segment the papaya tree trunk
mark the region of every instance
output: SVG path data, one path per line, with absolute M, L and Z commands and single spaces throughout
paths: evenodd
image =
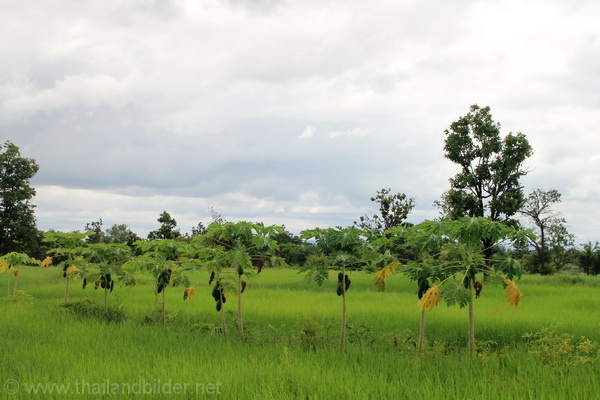
M 108 299 L 108 288 L 105 287 L 104 292 L 104 302 L 105 312 L 107 312 L 108 306 L 107 297 Z
M 221 312 L 220 310 L 221 316 L 222 330 L 223 336 L 227 336 L 226 322 L 225 315 L 224 305 L 223 301 L 224 295 L 221 291 L 220 297 L 221 303 Z
M 243 342 L 245 341 L 244 328 L 243 324 L 242 305 L 241 281 L 241 275 L 238 275 L 238 324 L 240 341 Z
M 157 313 L 158 311 L 158 284 L 159 283 L 155 282 L 155 288 L 154 292 L 155 296 L 154 301 L 154 313 Z
M 10 295 L 10 275 L 9 270 L 6 271 L 7 275 L 7 288 L 8 292 L 7 293 L 7 297 L 11 296 Z
M 469 290 L 470 296 L 468 312 L 469 313 L 468 330 L 468 350 L 470 355 L 473 355 L 475 351 L 475 340 L 474 317 L 474 301 L 473 286 L 472 281 L 469 285 Z
M 339 343 L 340 349 L 344 350 L 346 331 L 346 318 L 347 314 L 346 307 L 346 291 L 345 278 L 343 278 L 342 281 L 342 314 L 340 332 L 340 338 Z
M 166 286 L 162 291 L 162 320 L 163 326 L 166 325 L 166 305 L 165 298 Z
M 64 295 L 64 302 L 66 302 L 68 301 L 69 293 L 69 283 L 70 279 L 68 278 L 66 278 L 65 292 Z
M 417 349 L 420 353 L 423 349 L 424 343 L 425 336 L 424 338 L 425 326 L 425 306 L 421 311 L 420 319 L 419 336 L 418 342 Z

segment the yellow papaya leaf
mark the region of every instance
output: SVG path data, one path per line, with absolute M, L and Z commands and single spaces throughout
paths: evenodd
M 8 263 L 5 262 L 0 260 L 0 273 L 1 273 L 5 272 L 8 268 L 9 267 Z
M 422 297 L 418 304 L 420 311 L 423 311 L 425 307 L 430 311 L 438 304 L 440 297 L 441 292 L 437 285 L 433 285 L 432 287 L 428 289 Z
M 40 264 L 40 268 L 44 268 L 52 264 L 52 258 L 50 257 L 46 257 Z
M 373 284 L 377 287 L 379 291 L 385 291 L 387 287 L 387 280 L 395 271 L 400 264 L 397 262 L 392 262 L 377 272 L 376 272 L 373 280 Z
M 190 288 L 186 288 L 184 292 L 184 296 L 183 299 L 186 300 L 191 300 L 195 294 L 195 287 L 188 287 Z
M 520 303 L 520 299 L 523 295 L 519 289 L 514 281 L 507 279 L 503 281 L 508 285 L 504 291 L 508 296 L 507 299 L 508 302 L 516 307 Z
M 66 274 L 69 279 L 76 279 L 78 276 L 79 278 L 79 273 L 80 269 L 77 267 L 73 265 L 71 265 L 65 270 Z

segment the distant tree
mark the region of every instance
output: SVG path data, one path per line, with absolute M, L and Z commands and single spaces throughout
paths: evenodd
M 355 221 L 353 225 L 358 228 L 378 235 L 382 235 L 386 229 L 403 225 L 407 217 L 414 207 L 415 203 L 414 198 L 407 198 L 406 194 L 402 193 L 391 194 L 391 188 L 382 188 L 370 200 L 379 204 L 379 214 L 368 215 L 360 216 L 359 221 Z
M 18 147 L 8 140 L 0 148 L 0 255 L 12 252 L 22 252 L 34 256 L 38 256 L 42 235 L 36 228 L 36 222 L 32 200 L 36 194 L 35 189 L 30 186 L 29 181 L 38 171 L 39 167 L 33 159 L 22 157 Z
M 176 229 L 177 225 L 176 221 L 167 211 L 163 211 L 157 220 L 161 225 L 157 231 L 151 231 L 148 235 L 148 239 L 152 240 L 167 239 L 176 239 L 182 236 L 180 230 Z
M 315 244 L 306 242 L 299 237 L 285 230 L 283 226 L 284 231 L 275 235 L 275 239 L 279 245 L 277 255 L 285 260 L 288 265 L 302 265 L 306 262 L 307 258 L 310 254 L 314 254 L 318 252 L 318 250 Z
M 589 242 L 582 245 L 583 248 L 580 252 L 579 258 L 580 264 L 584 272 L 589 275 L 596 275 L 600 274 L 600 246 L 598 242 L 593 242 L 589 241 Z
M 111 228 L 106 229 L 103 240 L 106 243 L 125 243 L 130 246 L 132 246 L 134 242 L 140 240 L 140 237 L 130 229 L 128 227 L 126 224 L 114 224 Z
M 196 225 L 198 226 L 193 227 L 191 233 L 191 237 L 200 236 L 206 234 L 207 229 L 206 228 L 202 222 L 200 222 Z
M 89 223 L 87 223 L 85 227 L 85 231 L 89 231 L 94 232 L 86 238 L 86 242 L 91 243 L 100 243 L 104 241 L 104 233 L 102 228 L 103 224 L 102 218 L 98 220 L 100 221 L 96 221 Z
M 566 226 L 566 220 L 560 217 L 558 212 L 552 208 L 561 201 L 561 195 L 557 190 L 553 189 L 546 191 L 535 189 L 528 196 L 523 207 L 520 212 L 527 217 L 535 226 L 537 238 L 530 240 L 530 243 L 534 248 L 537 254 L 537 259 L 532 272 L 536 273 L 547 274 L 552 272 L 552 267 L 547 264 L 551 255 L 549 249 L 550 248 L 558 255 L 562 254 L 566 246 L 573 245 L 574 241 L 573 235 L 568 232 Z M 555 265 L 555 269 L 560 269 L 561 265 Z
M 443 194 L 441 201 L 434 202 L 441 210 L 442 216 L 457 219 L 464 216 L 477 217 L 488 217 L 492 220 L 505 223 L 517 227 L 518 223 L 513 217 L 522 207 L 525 200 L 520 180 L 527 172 L 522 165 L 532 153 L 532 149 L 525 135 L 521 133 L 510 133 L 503 138 L 500 135 L 500 124 L 493 120 L 489 107 L 480 108 L 476 105 L 472 105 L 468 114 L 453 122 L 445 132 L 446 137 L 444 147 L 445 157 L 460 167 L 460 172 L 450 179 L 451 188 Z M 484 238 L 484 248 L 488 259 L 491 259 L 493 243 Z
M 210 224 L 217 224 L 222 225 L 227 221 L 221 216 L 223 215 L 219 213 L 212 207 L 209 208 L 209 209 L 211 216 L 211 220 Z

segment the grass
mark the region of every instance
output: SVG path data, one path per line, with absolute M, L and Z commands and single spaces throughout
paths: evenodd
M 90 303 L 103 304 L 103 293 L 90 285 L 83 291 L 79 282 L 70 286 L 70 308 L 79 312 L 67 312 L 63 305 L 64 281 L 57 269 L 22 268 L 18 288 L 32 296 L 25 301 L 0 302 L 0 335 L 4 339 L 0 367 L 0 398 L 162 398 L 170 393 L 178 398 L 219 397 L 230 399 L 354 399 L 379 398 L 444 399 L 587 399 L 594 398 L 600 381 L 599 363 L 577 346 L 580 335 L 600 343 L 599 279 L 590 276 L 574 282 L 562 276 L 545 277 L 527 276 L 518 284 L 525 296 L 517 309 L 507 303 L 501 286 L 485 285 L 481 298 L 476 301 L 476 334 L 481 352 L 473 359 L 466 354 L 467 310 L 440 305 L 427 314 L 427 349 L 420 356 L 413 350 L 419 320 L 415 285 L 399 276 L 391 277 L 386 294 L 374 291 L 370 275 L 355 272 L 348 296 L 349 345 L 343 354 L 336 348 L 341 304 L 332 278 L 321 287 L 306 284 L 295 270 L 267 270 L 250 281 L 243 301 L 249 342 L 241 345 L 234 333 L 224 339 L 218 332 L 220 318 L 207 285 L 207 273 L 196 274 L 191 281 L 202 281 L 192 301 L 182 301 L 183 288 L 167 288 L 167 308 L 170 318 L 166 327 L 153 322 L 154 296 L 150 279 L 141 279 L 137 287 L 117 287 L 109 297 L 110 306 L 122 311 L 124 318 L 107 322 Z M 522 336 L 557 324 L 556 333 L 530 343 Z M 231 332 L 235 333 L 235 296 L 231 294 L 226 305 Z M 565 344 L 564 333 L 575 335 L 572 342 Z M 0 278 L 0 294 L 5 289 Z

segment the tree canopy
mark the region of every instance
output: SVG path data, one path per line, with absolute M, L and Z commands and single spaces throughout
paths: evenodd
M 29 181 L 38 171 L 39 167 L 33 159 L 22 157 L 18 147 L 8 140 L 0 148 L 0 254 L 5 254 L 11 252 L 26 252 L 33 255 L 37 255 L 41 236 L 37 230 L 34 212 L 35 207 L 32 201 L 36 193 L 34 188 L 30 186 Z
M 521 209 L 525 200 L 520 180 L 527 172 L 524 168 L 524 162 L 532 153 L 532 149 L 525 135 L 521 133 L 510 133 L 503 138 L 500 134 L 500 124 L 493 120 L 489 107 L 481 107 L 473 105 L 468 113 L 451 124 L 445 132 L 446 138 L 444 147 L 445 157 L 460 167 L 460 172 L 450 179 L 451 188 L 443 196 L 442 201 L 437 203 L 444 215 L 456 219 L 463 216 L 480 217 L 488 217 L 495 221 L 511 224 L 517 224 L 512 217 Z

